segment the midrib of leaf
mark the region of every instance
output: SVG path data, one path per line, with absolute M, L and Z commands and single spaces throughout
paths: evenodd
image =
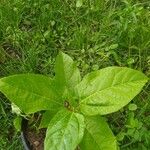
M 61 139 L 61 146 L 64 138 L 64 136 L 66 132 L 66 130 L 70 121 L 72 117 L 73 113 L 72 113 L 66 125 L 66 127 L 63 135 Z M 68 114 L 64 119 L 68 116 L 71 114 Z
M 64 86 L 64 91 L 65 89 L 65 87 L 67 86 L 65 86 L 67 82 L 66 81 L 66 77 L 64 65 L 65 64 L 63 60 L 63 58 L 61 58 L 62 60 L 62 69 L 63 73 L 62 71 L 65 83 L 63 86 Z M 56 74 L 56 76 L 57 76 L 57 75 Z
M 36 96 L 41 97 L 45 99 L 49 100 L 62 106 L 63 104 L 60 103 L 56 101 L 50 100 L 50 98 L 48 97 L 44 97 L 42 94 L 42 96 L 37 93 L 33 92 L 29 92 L 28 90 L 17 87 L 17 88 L 14 89 L 16 89 L 21 91 L 25 91 L 29 93 L 31 93 Z M 1 81 L 2 82 L 8 86 L 10 86 L 14 88 L 14 87 L 14 86 L 5 82 Z
M 66 117 L 70 115 L 69 113 L 68 115 L 67 115 L 63 117 L 58 121 L 57 122 L 55 125 L 55 126 L 60 123 L 61 123 L 62 120 L 66 118 Z M 56 116 L 52 117 L 55 118 L 55 117 Z M 51 138 L 50 136 L 49 138 Z M 57 114 L 56 113 L 56 115 L 57 115 Z M 50 126 L 50 123 L 49 124 Z M 52 124 L 52 126 L 53 126 L 53 125 Z M 47 135 L 46 134 L 46 136 L 47 136 Z
M 92 106 L 96 106 L 94 107 L 100 106 L 104 106 L 105 107 L 110 106 L 114 106 L 114 104 L 108 103 L 97 103 L 93 104 L 91 103 L 87 103 L 87 105 Z
M 63 65 L 62 63 L 64 77 L 65 83 L 66 85 L 66 78 L 65 71 L 63 57 L 62 59 Z
M 94 93 L 81 100 L 81 102 L 79 104 L 83 103 L 85 101 L 91 97 L 92 97 L 97 94 L 103 91 L 110 89 L 114 87 L 122 86 L 128 84 L 137 82 L 135 83 L 138 83 L 146 81 L 144 82 L 148 81 L 146 79 L 144 80 L 137 80 L 130 82 L 125 82 L 121 84 L 117 84 L 106 88 L 104 89 L 100 89 L 102 90 L 97 91 Z

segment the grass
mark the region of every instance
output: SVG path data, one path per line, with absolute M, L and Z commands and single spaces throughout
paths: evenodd
M 90 71 L 113 65 L 131 67 L 143 71 L 146 75 L 150 77 L 150 2 L 147 0 L 105 0 L 83 0 L 83 5 L 81 0 L 49 0 L 34 1 L 28 0 L 25 1 L 21 0 L 1 0 L 0 5 L 0 77 L 18 73 L 39 73 L 53 76 L 53 67 L 57 53 L 60 49 L 75 59 L 83 75 Z M 112 129 L 117 135 L 121 150 L 150 150 L 150 119 L 149 115 L 150 111 L 150 87 L 148 84 L 140 95 L 139 95 L 131 102 L 137 105 L 137 110 L 129 110 L 128 106 L 119 112 L 108 117 Z M 11 139 L 8 138 L 9 131 L 14 130 L 12 124 L 14 115 L 10 114 L 10 105 L 6 99 L 1 95 L 0 100 L 4 109 L 1 113 L 0 125 L 2 130 L 0 134 L 0 148 L 3 149 L 14 150 L 19 144 L 19 136 L 14 132 L 11 135 Z M 20 145 L 17 149 L 22 149 Z
M 5 99 L 2 95 L 0 95 L 1 99 L 0 97 L 0 103 L 1 101 L 0 106 L 0 149 L 3 150 L 15 150 L 13 149 L 18 150 L 22 150 L 23 148 L 21 144 L 21 141 L 19 136 L 16 132 L 13 126 L 13 122 L 14 116 L 9 112 L 11 112 L 10 105 Z

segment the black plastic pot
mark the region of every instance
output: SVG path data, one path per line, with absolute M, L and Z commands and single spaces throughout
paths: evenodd
M 25 135 L 28 124 L 28 121 L 24 119 L 22 121 L 21 129 L 22 127 L 21 138 L 24 148 L 24 150 L 32 150 L 32 146 L 30 145 L 28 139 L 27 141 L 26 134 Z

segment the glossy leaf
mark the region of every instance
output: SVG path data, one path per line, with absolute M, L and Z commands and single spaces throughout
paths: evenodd
M 75 150 L 75 149 L 82 139 L 84 132 L 85 125 L 84 124 L 84 118 L 81 114 L 73 113 L 75 112 L 70 112 L 66 110 L 60 110 L 53 118 L 50 122 L 49 127 L 48 126 L 45 142 L 45 150 Z
M 123 67 L 108 67 L 97 71 L 93 72 L 85 76 L 81 83 L 77 85 L 77 94 L 80 100 L 80 108 L 83 113 L 87 115 L 95 115 L 100 114 L 102 115 L 111 113 L 117 111 L 121 108 L 126 105 L 140 92 L 142 88 L 148 80 L 148 78 L 142 73 L 138 71 L 131 69 Z
M 82 142 L 81 141 L 80 146 L 81 150 L 113 150 L 117 150 L 117 144 L 116 139 L 108 125 L 104 118 L 103 118 L 99 116 L 91 116 L 89 117 L 85 117 L 85 122 L 86 126 L 84 136 Z
M 81 80 L 80 73 L 77 67 L 76 68 L 76 64 L 73 62 L 72 58 L 62 52 L 60 52 L 57 57 L 56 60 L 55 66 L 56 80 L 60 87 L 65 87 L 70 91 L 72 92 L 74 88 L 74 86 L 78 84 Z
M 55 109 L 63 106 L 63 102 L 59 101 L 59 99 L 60 97 L 56 87 L 54 86 L 53 81 L 53 80 L 48 77 L 42 75 L 30 74 L 21 74 L 19 75 L 15 75 L 7 77 L 1 78 L 0 81 L 0 91 L 5 94 L 6 97 L 10 99 L 9 100 L 19 107 L 22 111 L 28 114 L 36 112 L 42 110 L 46 110 Z

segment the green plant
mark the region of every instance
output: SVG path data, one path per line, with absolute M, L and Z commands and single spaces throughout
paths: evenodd
M 60 52 L 56 58 L 55 69 L 56 76 L 52 79 L 43 75 L 31 74 L 20 74 L 2 78 L 0 80 L 0 91 L 5 94 L 8 99 L 20 108 L 20 110 L 26 114 L 31 114 L 42 110 L 46 110 L 41 122 L 40 127 L 48 127 L 45 140 L 45 150 L 57 150 L 55 149 L 74 150 L 79 145 L 80 149 L 87 150 L 92 149 L 99 150 L 101 149 L 106 150 L 116 150 L 118 146 L 117 145 L 116 139 L 105 120 L 101 115 L 109 114 L 117 111 L 121 108 L 126 105 L 137 95 L 148 80 L 146 76 L 140 72 L 129 68 L 121 67 L 108 67 L 88 74 L 81 80 L 80 72 L 71 58 L 62 52 Z M 50 114 L 54 114 L 52 118 Z

